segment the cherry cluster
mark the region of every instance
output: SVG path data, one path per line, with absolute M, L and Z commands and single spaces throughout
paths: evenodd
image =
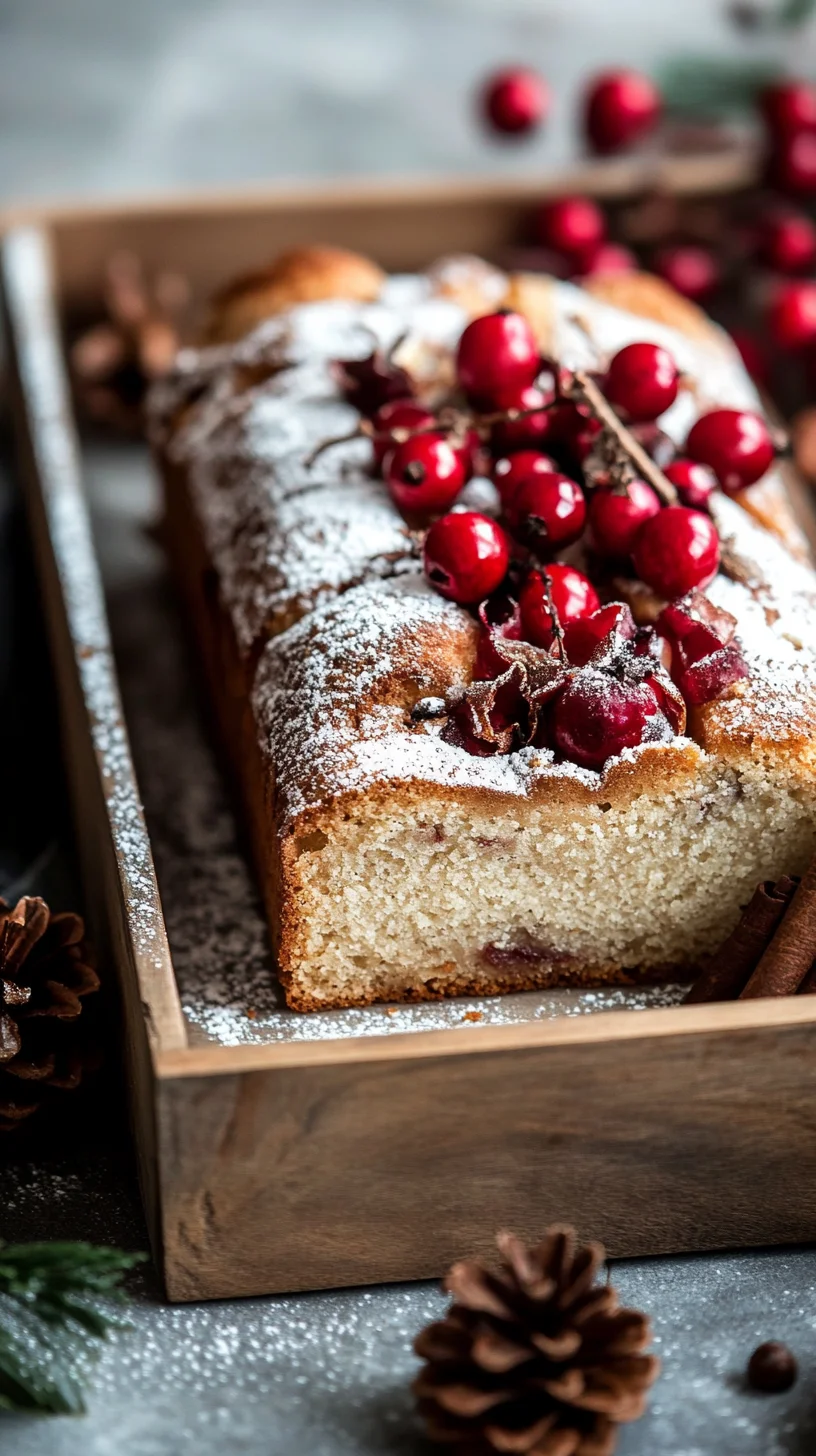
M 440 594 L 466 607 L 480 608 L 489 643 L 521 642 L 559 663 L 566 704 L 587 688 L 573 681 L 575 669 L 594 669 L 594 717 L 600 683 L 608 705 L 600 719 L 627 722 L 626 732 L 601 737 L 625 748 L 637 723 L 641 735 L 655 732 L 654 711 L 676 732 L 661 696 L 664 658 L 686 703 L 697 705 L 714 697 L 745 671 L 740 652 L 701 593 L 720 568 L 720 542 L 708 507 L 714 490 L 737 493 L 763 476 L 774 459 L 775 445 L 764 419 L 748 410 L 715 409 L 695 421 L 680 455 L 658 423 L 674 402 L 683 384 L 676 363 L 666 348 L 643 341 L 621 348 L 598 377 L 572 373 L 541 357 L 528 321 L 518 313 L 502 310 L 473 320 L 462 333 L 456 356 L 457 392 L 433 410 L 413 395 L 406 372 L 377 354 L 360 363 L 341 365 L 346 393 L 366 413 L 375 460 L 396 506 L 412 525 L 424 527 L 423 560 L 428 580 Z M 648 651 L 656 660 L 645 677 L 620 603 L 601 604 L 615 576 L 637 577 L 665 607 Z M 490 474 L 501 501 L 500 519 L 456 504 L 472 474 Z M 477 679 L 490 680 L 510 669 L 489 650 L 477 666 Z M 580 544 L 581 562 L 589 561 L 594 580 L 562 554 Z M 596 767 L 589 750 L 574 747 L 566 756 Z M 505 734 L 471 751 L 496 751 Z M 631 645 L 611 652 L 609 633 Z M 555 745 L 565 753 L 566 737 L 556 734 Z M 473 746 L 473 732 L 456 740 Z
M 667 210 L 665 235 L 638 237 L 639 227 L 629 236 L 610 238 L 607 214 L 587 196 L 562 196 L 543 203 L 531 217 L 531 246 L 524 250 L 523 266 L 562 277 L 580 279 L 635 271 L 644 264 L 684 296 L 707 307 L 724 303 L 726 317 L 739 301 L 740 324 L 735 333 L 749 371 L 762 383 L 786 361 L 773 358 L 773 351 L 796 354 L 807 367 L 811 387 L 816 372 L 816 223 L 806 209 L 816 196 L 816 85 L 788 79 L 767 86 L 758 93 L 757 114 L 764 138 L 761 188 L 724 206 L 724 229 L 711 228 L 711 218 L 699 217 L 700 233 Z M 661 98 L 652 81 L 638 73 L 624 70 L 599 75 L 590 82 L 584 97 L 583 128 L 591 149 L 599 153 L 617 152 L 640 142 L 656 128 L 662 112 Z M 545 81 L 527 68 L 509 68 L 492 77 L 483 92 L 483 110 L 493 129 L 514 136 L 531 132 L 546 119 L 550 101 Z M 745 330 L 744 319 L 759 300 L 759 334 Z
M 768 184 L 787 199 L 765 209 L 766 217 L 756 231 L 755 259 L 778 276 L 770 291 L 763 325 L 772 343 L 779 351 L 812 354 L 816 343 L 816 280 L 796 275 L 812 274 L 816 265 L 816 226 L 811 216 L 795 205 L 816 198 L 816 86 L 790 81 L 768 88 L 760 100 L 766 135 L 766 176 Z
M 747 675 L 747 667 L 734 638 L 735 618 L 715 608 L 701 592 L 693 592 L 681 602 L 666 606 L 653 627 L 637 627 L 627 605 L 613 602 L 568 627 L 564 635 L 567 652 L 555 655 L 520 639 L 517 613 L 494 625 L 483 607 L 479 613 L 484 627 L 476 681 L 469 687 L 449 695 L 441 738 L 479 757 L 529 746 L 552 749 L 560 758 L 599 771 L 608 759 L 640 744 L 667 742 L 686 728 L 686 705 L 707 702 L 730 684 Z M 671 659 L 672 677 L 665 669 L 665 657 Z
M 605 427 L 586 400 L 575 396 L 571 375 L 541 358 L 529 323 L 518 313 L 502 311 L 473 320 L 464 331 L 457 352 L 457 378 L 468 408 L 452 414 L 456 422 L 446 429 L 444 408 L 437 415 L 413 398 L 389 400 L 372 416 L 374 451 L 395 504 L 412 522 L 436 517 L 425 535 L 424 558 L 428 579 L 444 595 L 463 605 L 476 605 L 501 587 L 510 567 L 528 566 L 519 591 L 522 619 L 529 640 L 547 646 L 552 642 L 551 605 L 545 602 L 541 564 L 546 562 L 553 602 L 563 626 L 599 607 L 598 595 L 588 577 L 556 557 L 582 538 L 592 553 L 606 562 L 623 563 L 662 599 L 674 599 L 711 581 L 719 566 L 719 540 L 706 506 L 715 487 L 733 493 L 757 481 L 772 464 L 776 448 L 764 419 L 748 410 L 718 409 L 701 416 L 690 431 L 683 454 L 674 459 L 674 446 L 656 423 L 677 397 L 681 377 L 668 350 L 648 342 L 629 344 L 613 357 L 599 384 L 607 402 L 650 457 L 659 457 L 658 488 L 630 470 L 628 480 L 604 464 L 599 442 Z M 451 510 L 473 470 L 488 468 L 502 501 L 501 522 L 472 511 Z
M 574 660 L 536 647 L 516 636 L 518 624 L 511 616 L 495 626 L 482 610 L 484 629 L 476 680 L 471 686 L 448 695 L 446 720 L 441 729 L 442 739 L 480 757 L 528 746 L 552 749 L 560 756 L 587 768 L 599 769 L 613 755 L 641 743 L 666 741 L 685 728 L 686 712 L 684 700 L 663 669 L 659 657 L 660 640 L 653 628 L 637 629 L 628 606 L 614 602 L 586 619 L 584 636 Z
M 658 89 L 648 77 L 629 68 L 603 72 L 591 80 L 583 97 L 582 110 L 583 131 L 590 146 L 597 154 L 608 154 L 625 149 L 642 140 L 655 128 L 661 116 L 662 102 Z M 551 95 L 547 83 L 539 73 L 529 67 L 509 67 L 492 76 L 485 85 L 481 97 L 483 115 L 489 126 L 496 132 L 515 137 L 533 134 L 547 119 L 551 108 Z

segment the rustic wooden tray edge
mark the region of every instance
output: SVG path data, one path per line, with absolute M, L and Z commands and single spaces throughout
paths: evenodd
M 748 144 L 690 156 L 638 156 L 587 163 L 524 178 L 488 176 L 350 180 L 206 190 L 121 200 L 10 206 L 0 213 L 0 229 L 6 231 L 26 225 L 45 226 L 51 237 L 62 304 L 75 308 L 98 302 L 104 263 L 122 245 L 136 249 L 148 268 L 184 268 L 196 292 L 206 296 L 224 277 L 267 260 L 271 252 L 321 238 L 376 254 L 385 268 L 397 269 L 417 259 L 454 251 L 486 250 L 508 238 L 508 217 L 521 223 L 537 200 L 570 189 L 610 198 L 658 189 L 680 194 L 739 191 L 756 177 L 757 150 Z M 235 239 L 235 218 L 241 219 L 241 243 Z M 207 247 L 198 245 L 205 231 Z

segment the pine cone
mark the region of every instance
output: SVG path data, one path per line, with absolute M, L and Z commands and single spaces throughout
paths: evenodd
M 531 1456 L 609 1456 L 615 1448 L 618 1423 L 635 1420 L 644 1412 L 646 1392 L 658 1375 L 659 1363 L 655 1356 L 642 1353 L 652 1337 L 648 1318 L 636 1310 L 620 1309 L 615 1289 L 594 1281 L 606 1257 L 601 1244 L 578 1245 L 574 1229 L 553 1225 L 539 1244 L 529 1249 L 509 1232 L 498 1234 L 497 1242 L 503 1261 L 497 1273 L 472 1260 L 454 1265 L 442 1286 L 455 1298 L 447 1317 L 424 1330 L 415 1341 L 415 1352 L 427 1362 L 413 1386 L 431 1438 L 459 1446 L 470 1456 L 491 1456 L 495 1453 L 527 1453 Z
M 180 347 L 181 322 L 189 301 L 189 288 L 182 276 L 165 272 L 148 279 L 138 257 L 123 251 L 112 256 L 107 263 L 104 281 L 105 318 L 83 333 L 71 346 L 70 360 L 78 404 L 89 418 L 129 434 L 141 429 L 143 400 L 150 384 L 169 370 Z
M 99 980 L 91 964 L 82 918 L 72 912 L 52 915 L 43 899 L 25 896 L 13 910 L 0 898 L 0 1131 L 12 1131 L 40 1107 L 46 1088 L 72 1089 L 78 1085 L 90 1056 L 76 1035 L 74 1024 L 82 1012 L 82 999 L 99 989 Z

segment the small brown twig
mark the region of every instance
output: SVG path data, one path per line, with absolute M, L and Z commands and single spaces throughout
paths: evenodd
M 394 362 L 396 354 L 409 337 L 410 330 L 404 330 L 394 341 L 388 348 L 385 354 L 385 359 L 387 364 Z
M 578 398 L 588 406 L 593 416 L 602 425 L 602 435 L 614 442 L 615 453 L 629 462 L 635 471 L 652 486 L 665 505 L 677 503 L 677 492 L 672 484 L 614 412 L 595 381 L 586 371 L 576 370 L 572 375 L 570 388 L 566 391 L 567 397 Z M 452 403 L 441 405 L 432 424 L 415 428 L 397 427 L 387 433 L 392 442 L 398 445 L 413 437 L 434 433 L 442 433 L 464 443 L 469 430 L 475 430 L 482 440 L 488 438 L 490 429 L 494 424 L 514 422 L 555 409 L 562 401 L 563 396 L 556 395 L 552 400 L 529 408 L 495 411 L 479 414 Z M 349 434 L 324 440 L 305 458 L 304 464 L 308 470 L 325 450 L 358 438 L 372 438 L 375 432 L 371 421 L 363 419 L 355 430 Z M 404 339 L 404 335 L 393 346 L 392 353 Z
M 460 443 L 464 442 L 470 429 L 474 429 L 484 439 L 487 435 L 491 425 L 498 423 L 511 423 L 553 408 L 560 401 L 554 400 L 546 404 L 524 409 L 511 409 L 482 415 L 470 412 L 454 405 L 441 406 L 432 424 L 411 428 L 399 425 L 387 432 L 390 441 L 397 446 L 417 436 L 440 433 L 455 437 Z M 358 438 L 373 438 L 375 431 L 370 420 L 362 419 L 356 429 L 344 435 L 329 438 L 319 443 L 304 459 L 304 466 L 309 470 L 323 452 L 335 446 L 347 443 Z
M 636 468 L 641 477 L 649 483 L 666 506 L 676 504 L 678 497 L 673 485 L 617 416 L 594 380 L 584 370 L 576 370 L 572 376 L 573 384 L 572 392 L 586 403 L 605 431 L 614 439 Z
M 329 438 L 319 443 L 304 459 L 303 464 L 307 470 L 311 468 L 322 453 L 329 449 L 342 444 L 348 443 L 359 438 L 371 439 L 373 432 L 369 420 L 361 419 L 357 427 L 352 431 L 344 435 Z
M 567 659 L 565 644 L 565 636 L 558 612 L 552 596 L 552 582 L 548 571 L 545 567 L 542 571 L 542 578 L 544 585 L 547 608 L 550 618 L 558 655 L 560 663 L 566 663 Z

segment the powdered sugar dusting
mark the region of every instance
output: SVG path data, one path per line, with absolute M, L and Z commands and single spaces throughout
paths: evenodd
M 101 582 L 92 542 L 75 436 L 70 428 L 69 390 L 59 349 L 59 324 L 54 315 L 53 288 L 46 241 L 39 231 L 20 230 L 7 240 L 7 291 L 25 400 L 33 420 L 32 436 L 47 522 L 79 680 L 89 721 L 89 736 L 111 825 L 121 890 L 127 905 L 130 931 L 145 1004 L 150 1012 L 148 980 L 152 970 L 167 971 L 170 957 L 159 903 L 150 845 L 135 782 L 114 665 Z M 165 1009 L 168 1036 L 180 1032 L 180 1026 L 168 1027 L 177 1009 L 169 1004 Z
M 355 439 L 313 455 L 321 443 L 353 433 L 360 416 L 342 400 L 330 361 L 365 358 L 376 344 L 387 349 L 405 335 L 412 371 L 421 374 L 429 347 L 444 347 L 449 354 L 462 328 L 465 316 L 456 303 L 428 296 L 428 281 L 396 280 L 386 289 L 387 302 L 364 305 L 337 300 L 303 306 L 266 323 L 231 352 L 231 368 L 219 367 L 224 353 L 219 351 L 204 400 L 170 443 L 171 458 L 186 465 L 194 504 L 241 647 L 248 650 L 268 626 L 274 629 L 357 581 L 400 571 L 414 550 L 410 535 L 380 482 L 370 475 L 371 446 Z M 275 373 L 247 390 L 243 369 L 262 374 L 265 366 Z M 156 420 L 164 417 L 168 385 L 161 387 L 153 407 Z M 186 359 L 181 367 L 195 378 L 195 364 Z
M 660 419 L 660 426 L 678 443 L 684 439 L 691 425 L 700 413 L 716 406 L 760 409 L 760 402 L 756 389 L 745 370 L 738 352 L 726 334 L 712 325 L 708 339 L 700 334 L 692 338 L 657 320 L 630 313 L 600 301 L 573 284 L 557 283 L 553 290 L 553 347 L 557 358 L 572 368 L 600 368 L 610 356 L 629 343 L 643 340 L 664 346 L 674 358 L 684 382 L 675 403 Z
M 597 776 L 570 763 L 554 764 L 550 750 L 527 749 L 513 754 L 479 759 L 439 738 L 437 725 L 411 723 L 409 709 L 416 698 L 433 695 L 467 680 L 468 645 L 474 631 L 469 615 L 439 597 L 418 573 L 391 582 L 367 583 L 320 608 L 268 645 L 260 661 L 252 703 L 263 741 L 274 762 L 282 824 L 344 792 L 362 791 L 380 782 L 444 785 L 453 789 L 492 790 L 500 794 L 524 795 L 544 772 L 596 785 Z
M 476 998 L 463 997 L 419 1004 L 376 1005 L 368 1008 L 300 1014 L 287 1009 L 278 982 L 267 979 L 232 986 L 232 996 L 220 974 L 211 982 L 201 981 L 186 989 L 184 1008 L 193 1044 L 243 1045 L 274 1042 L 295 1042 L 401 1034 L 460 1028 L 473 1030 L 474 1025 L 492 1026 L 528 1024 L 564 1016 L 575 1018 L 603 1011 L 646 1010 L 680 1004 L 687 991 L 687 986 L 623 987 L 590 990 L 564 989 Z

